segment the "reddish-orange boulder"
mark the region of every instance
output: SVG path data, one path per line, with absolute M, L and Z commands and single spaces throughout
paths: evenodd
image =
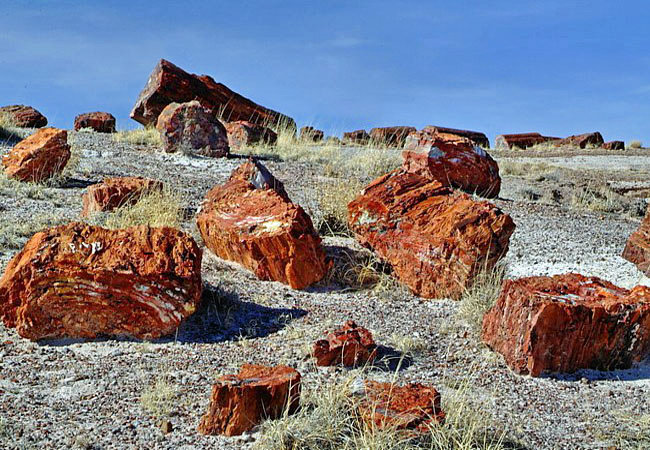
M 625 143 L 622 141 L 611 141 L 603 144 L 602 143 L 602 147 L 603 149 L 612 150 L 624 150 L 625 148 Z
M 34 108 L 30 106 L 22 105 L 10 105 L 8 106 L 0 107 L 0 115 L 7 114 L 10 118 L 16 127 L 31 128 L 40 128 L 47 125 L 47 118 Z
M 375 143 L 392 147 L 396 147 L 400 148 L 403 147 L 407 137 L 411 133 L 417 131 L 416 128 L 407 126 L 395 126 L 391 127 L 375 128 L 371 129 L 369 135 L 371 140 Z
M 646 276 L 650 276 L 650 205 L 646 212 L 645 217 L 640 226 L 639 229 L 632 233 L 628 239 L 622 255 L 625 259 L 637 265 L 640 271 L 644 273 Z
M 159 114 L 156 128 L 160 133 L 164 150 L 168 152 L 180 152 L 188 154 L 195 154 L 212 157 L 223 157 L 228 155 L 229 147 L 227 133 L 224 126 L 214 115 L 211 110 L 204 108 L 197 100 L 185 103 L 171 103 Z
M 131 112 L 130 117 L 144 125 L 155 125 L 159 115 L 166 106 L 171 103 L 180 103 L 197 100 L 204 106 L 217 113 L 227 121 L 234 121 L 243 120 L 262 125 L 281 124 L 295 129 L 295 122 L 292 118 L 257 104 L 251 100 L 231 90 L 227 86 L 216 82 L 211 76 L 190 74 L 166 60 L 161 59 L 150 75 L 146 85 L 140 94 Z
M 130 205 L 135 203 L 144 195 L 150 192 L 162 190 L 163 186 L 161 182 L 143 177 L 115 177 L 106 179 L 101 183 L 90 186 L 82 197 L 83 207 L 81 215 L 86 217 L 95 212 L 107 211 L 111 211 L 125 205 Z
M 234 171 L 225 185 L 216 186 L 208 193 L 197 218 L 197 225 L 207 247 L 220 258 L 237 262 L 255 273 L 259 279 L 280 281 L 296 289 L 302 289 L 322 279 L 328 271 L 330 266 L 326 259 L 320 238 L 314 229 L 310 218 L 300 206 L 291 202 L 283 187 L 260 162 L 252 161 L 244 164 Z
M 200 433 L 209 435 L 220 434 L 228 436 L 240 435 L 245 432 L 250 430 L 266 419 L 275 419 L 283 416 L 286 412 L 290 414 L 294 413 L 299 407 L 301 384 L 301 377 L 299 372 L 287 366 L 270 367 L 258 365 L 244 364 L 237 375 L 228 375 L 218 378 L 212 388 L 210 403 L 208 410 L 201 419 L 198 429 Z
M 240 148 L 248 145 L 252 145 L 258 143 L 263 143 L 271 145 L 275 144 L 277 140 L 277 134 L 269 128 L 246 121 L 227 122 L 225 126 L 227 133 L 228 141 L 231 148 Z
M 42 128 L 27 138 L 15 145 L 12 150 L 2 157 L 2 162 L 7 176 L 22 181 L 37 182 L 45 180 L 61 173 L 64 169 L 71 155 L 70 148 L 67 142 L 67 131 L 54 128 Z
M 508 250 L 509 240 L 515 226 L 511 218 L 489 202 L 473 200 L 469 195 L 453 191 L 439 182 L 428 179 L 417 174 L 396 170 L 377 179 L 364 189 L 361 194 L 348 205 L 349 225 L 361 243 L 374 249 L 380 257 L 391 264 L 396 277 L 417 295 L 430 298 L 450 297 L 458 299 L 482 269 L 490 270 Z
M 97 132 L 110 133 L 114 133 L 116 130 L 116 119 L 112 114 L 105 112 L 89 112 L 91 113 L 86 113 L 76 116 L 74 122 L 74 129 L 77 131 L 83 128 L 90 128 Z
M 419 174 L 427 178 L 439 181 L 444 185 L 458 188 L 470 193 L 475 193 L 489 198 L 498 196 L 501 184 L 498 165 L 494 159 L 483 149 L 466 138 L 444 133 L 432 132 L 430 128 L 409 135 L 403 153 L 403 166 L 406 171 Z
M 369 330 L 359 326 L 353 321 L 347 321 L 341 328 L 327 335 L 326 339 L 316 341 L 314 345 L 313 354 L 316 359 L 316 365 L 321 366 L 325 366 L 342 365 L 348 367 L 353 367 L 362 366 L 373 361 L 376 357 L 377 347 Z
M 515 149 L 513 148 L 523 149 L 547 142 L 560 140 L 562 138 L 545 136 L 538 133 L 521 133 L 519 134 L 506 134 L 497 136 L 495 142 L 496 149 L 502 150 Z
M 299 139 L 303 141 L 316 142 L 321 142 L 324 138 L 324 132 L 315 128 L 311 126 L 305 126 L 300 129 Z
M 471 140 L 475 144 L 484 148 L 490 148 L 489 140 L 485 134 L 481 132 L 436 126 L 425 126 L 422 131 L 430 133 L 430 134 L 437 133 L 451 134 L 457 136 L 466 138 Z
M 444 423 L 445 414 L 441 406 L 441 397 L 437 390 L 431 386 L 419 383 L 413 383 L 401 386 L 390 383 L 384 383 L 372 381 L 365 381 L 365 398 L 360 402 L 359 409 L 361 416 L 369 426 L 379 429 L 410 430 L 417 432 L 427 433 L 432 425 Z
M 573 372 L 579 369 L 607 370 L 630 367 L 633 362 L 643 359 L 650 353 L 650 287 L 638 286 L 631 290 L 623 289 L 596 277 L 587 277 L 577 274 L 568 274 L 549 277 L 532 277 L 505 281 L 500 295 L 496 303 L 485 315 L 483 321 L 482 339 L 487 345 L 504 356 L 507 363 L 515 372 L 537 376 L 545 372 Z
M 364 130 L 357 130 L 350 132 L 343 132 L 343 142 L 355 144 L 366 144 L 369 142 L 370 138 L 369 134 Z
M 118 230 L 110 230 L 81 223 L 74 223 L 37 232 L 9 263 L 0 281 L 0 315 L 6 326 L 15 327 L 21 336 L 34 340 L 49 338 L 72 337 L 92 338 L 102 335 L 118 336 L 123 335 L 146 339 L 156 338 L 173 333 L 182 320 L 194 312 L 201 298 L 201 250 L 189 235 L 171 228 L 153 228 L 142 226 Z
M 568 147 L 578 147 L 582 149 L 586 148 L 588 146 L 592 146 L 599 147 L 604 144 L 604 140 L 602 136 L 599 132 L 592 132 L 583 134 L 570 136 L 566 138 L 555 140 L 553 143 L 554 146 L 561 147 L 567 146 Z

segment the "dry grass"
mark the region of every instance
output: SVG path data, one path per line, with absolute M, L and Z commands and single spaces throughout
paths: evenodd
M 16 127 L 16 125 L 13 116 L 10 114 L 4 113 L 0 113 L 0 136 L 9 137 L 13 134 L 12 129 Z
M 125 205 L 108 214 L 103 217 L 100 216 L 98 225 L 102 225 L 110 229 L 121 229 L 141 225 L 147 225 L 153 227 L 157 227 L 166 226 L 179 229 L 183 219 L 183 204 L 182 197 L 179 193 L 168 188 L 165 188 L 161 191 L 153 191 L 144 193 L 135 204 Z
M 641 149 L 642 147 L 642 142 L 638 140 L 632 140 L 634 141 L 630 141 L 628 145 L 628 148 L 633 149 Z
M 322 235 L 343 235 L 350 236 L 351 233 L 348 227 L 348 211 L 347 206 L 360 192 L 363 188 L 362 183 L 355 179 L 343 180 L 337 179 L 319 186 L 316 195 L 317 210 L 312 214 L 315 226 Z
M 54 226 L 63 224 L 68 222 L 65 218 L 51 213 L 47 214 L 41 214 L 30 217 L 29 220 L 23 221 L 0 217 L 0 252 L 19 249 L 24 245 L 25 241 L 32 237 L 35 233 Z
M 456 315 L 462 321 L 467 324 L 475 335 L 480 335 L 482 324 L 484 314 L 494 305 L 500 293 L 506 269 L 505 264 L 498 263 L 492 270 L 484 270 L 478 274 L 470 287 L 465 290 L 460 300 Z
M 557 168 L 543 162 L 533 163 L 527 163 L 503 160 L 498 162 L 500 175 L 505 176 L 503 175 L 526 177 L 534 177 L 555 171 Z
M 168 417 L 172 411 L 175 404 L 178 393 L 178 388 L 174 385 L 170 383 L 162 376 L 153 384 L 144 389 L 140 398 L 140 403 L 143 409 L 150 413 L 154 417 L 159 418 Z
M 579 188 L 574 192 L 571 200 L 572 206 L 581 209 L 597 212 L 613 212 L 625 210 L 625 205 L 623 204 L 622 197 L 607 186 L 597 186 L 589 185 L 585 187 Z
M 129 144 L 139 146 L 160 147 L 162 143 L 159 132 L 152 125 L 147 127 L 139 128 L 131 130 L 125 130 L 119 131 L 113 134 L 113 138 L 116 142 Z

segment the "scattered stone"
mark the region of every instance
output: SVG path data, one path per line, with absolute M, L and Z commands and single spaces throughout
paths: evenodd
M 424 433 L 429 432 L 431 425 L 444 423 L 445 414 L 441 406 L 441 397 L 437 390 L 431 386 L 419 383 L 413 383 L 401 386 L 390 383 L 384 383 L 372 381 L 365 381 L 365 397 L 360 403 L 359 409 L 361 417 L 372 427 L 379 429 L 411 430 Z
M 11 118 L 16 127 L 27 128 L 40 128 L 46 126 L 48 122 L 46 117 L 33 107 L 24 105 L 10 105 L 8 106 L 0 107 L 0 114 L 8 114 Z
M 176 229 L 141 226 L 118 230 L 110 230 L 82 223 L 73 223 L 48 229 L 35 234 L 9 263 L 0 281 L 0 316 L 7 327 L 16 327 L 18 334 L 32 340 L 66 337 L 94 338 L 101 335 L 116 336 L 124 335 L 144 339 L 152 339 L 173 333 L 183 319 L 194 312 L 201 298 L 201 250 L 190 236 Z
M 309 126 L 305 126 L 300 129 L 299 139 L 303 141 L 316 142 L 321 142 L 324 138 L 324 132 L 313 127 Z
M 601 147 L 604 143 L 602 135 L 598 132 L 594 132 L 592 133 L 588 133 L 577 135 L 570 136 L 566 138 L 557 140 L 553 142 L 554 146 L 558 147 L 562 147 L 566 146 L 571 147 L 578 147 L 582 149 L 586 148 L 589 144 L 589 146 Z
M 450 134 L 470 139 L 473 143 L 484 148 L 490 148 L 489 140 L 485 134 L 481 132 L 436 126 L 428 126 L 424 127 L 422 131 L 427 131 L 431 134 L 438 133 Z
M 71 155 L 70 148 L 67 142 L 67 131 L 49 127 L 41 129 L 14 146 L 12 150 L 2 157 L 2 162 L 7 176 L 21 181 L 36 182 L 43 181 L 61 173 L 64 169 Z
M 650 206 L 648 206 L 645 217 L 638 229 L 630 235 L 623 252 L 622 257 L 635 264 L 641 272 L 650 277 Z
M 286 411 L 290 414 L 294 413 L 299 405 L 301 386 L 301 377 L 299 372 L 289 366 L 280 366 L 270 367 L 258 365 L 244 364 L 237 375 L 226 375 L 218 378 L 212 388 L 210 403 L 208 410 L 202 418 L 198 427 L 200 433 L 209 435 L 222 434 L 228 436 L 240 435 L 252 429 L 266 419 L 275 419 L 281 417 Z
M 164 185 L 158 181 L 141 177 L 114 177 L 112 178 L 106 178 L 103 182 L 88 187 L 87 191 L 82 198 L 83 206 L 81 216 L 86 217 L 92 213 L 106 211 L 111 211 L 125 205 L 131 205 L 135 203 L 144 195 L 153 191 L 161 191 Z
M 377 351 L 377 347 L 369 330 L 359 326 L 353 321 L 347 321 L 341 328 L 327 335 L 326 339 L 316 341 L 314 345 L 313 354 L 316 359 L 316 366 L 325 366 L 342 365 L 348 367 L 355 367 L 362 366 L 368 363 L 372 363 L 376 357 Z
M 475 193 L 488 198 L 497 197 L 500 190 L 501 180 L 497 163 L 485 150 L 468 139 L 451 134 L 435 132 L 432 127 L 428 127 L 421 131 L 410 134 L 407 139 L 403 153 L 403 168 L 408 172 L 416 173 L 427 178 L 439 181 L 444 185 L 458 188 L 470 193 Z
M 554 137 L 544 136 L 539 133 L 521 133 L 519 134 L 506 134 L 497 136 L 495 142 L 496 149 L 502 150 L 515 149 L 523 149 L 547 142 L 556 141 L 560 140 L 562 138 Z
M 391 127 L 375 128 L 371 129 L 369 135 L 371 140 L 375 143 L 392 147 L 396 147 L 400 148 L 403 147 L 407 137 L 411 133 L 417 131 L 416 128 L 407 126 L 395 126 Z
M 252 271 L 259 279 L 280 281 L 296 289 L 302 289 L 322 279 L 332 264 L 327 262 L 320 238 L 313 227 L 312 221 L 302 207 L 291 202 L 282 184 L 273 177 L 265 166 L 256 161 L 248 161 L 235 170 L 225 184 L 216 186 L 208 192 L 197 218 L 197 225 L 207 247 L 220 258 L 237 262 Z
M 264 143 L 270 145 L 274 145 L 277 140 L 277 134 L 269 128 L 246 121 L 227 122 L 225 126 L 227 133 L 228 141 L 231 148 L 239 148 L 259 143 Z
M 130 117 L 144 125 L 155 125 L 159 115 L 166 106 L 171 103 L 182 103 L 197 100 L 205 107 L 217 113 L 227 121 L 245 120 L 260 125 L 279 124 L 296 129 L 295 122 L 292 118 L 257 104 L 251 100 L 242 96 L 220 83 L 215 82 L 210 76 L 190 74 L 166 60 L 161 59 L 152 72 L 131 113 Z
M 602 143 L 602 148 L 608 150 L 625 150 L 625 143 L 622 141 L 611 141 L 603 144 Z
M 398 169 L 377 179 L 364 189 L 361 194 L 348 205 L 349 225 L 362 245 L 373 248 L 381 258 L 390 263 L 397 278 L 419 296 L 430 298 L 450 297 L 457 300 L 473 282 L 476 275 L 482 270 L 491 270 L 508 249 L 509 239 L 515 228 L 515 224 L 510 217 L 494 205 L 485 201 L 475 201 L 467 194 L 456 192 L 436 181 Z
M 159 425 L 159 426 L 161 430 L 164 434 L 168 434 L 172 432 L 173 428 L 172 423 L 168 420 L 162 420 Z
M 114 133 L 116 130 L 116 120 L 114 116 L 106 112 L 92 112 L 83 114 L 77 116 L 74 121 L 74 129 L 77 131 L 83 128 L 90 128 L 97 132 L 110 133 Z
M 227 133 L 225 127 L 215 116 L 212 111 L 204 107 L 197 101 L 192 101 L 185 103 L 171 103 L 165 107 L 158 117 L 156 127 L 160 133 L 163 143 L 163 147 L 166 152 L 181 152 L 189 154 L 195 154 L 212 157 L 223 157 L 228 155 L 229 149 Z
M 579 369 L 607 370 L 629 368 L 631 364 L 644 358 L 650 353 L 650 287 L 638 286 L 631 290 L 623 289 L 599 278 L 570 273 L 551 277 L 531 277 L 505 281 L 500 295 L 496 303 L 484 316 L 482 338 L 487 345 L 504 356 L 507 363 L 515 372 L 535 376 L 548 372 L 574 372 Z
M 343 132 L 343 142 L 348 143 L 365 145 L 369 142 L 370 138 L 369 134 L 364 130 L 357 130 L 350 132 Z

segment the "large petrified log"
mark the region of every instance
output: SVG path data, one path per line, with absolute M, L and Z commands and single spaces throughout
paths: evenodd
M 421 131 L 409 134 L 403 153 L 403 166 L 406 171 L 416 173 L 431 179 L 439 181 L 444 185 L 455 187 L 470 193 L 476 193 L 482 196 L 490 198 L 497 197 L 500 191 L 501 181 L 497 163 L 484 149 L 473 143 L 470 139 L 451 134 L 437 132 L 430 128 L 426 128 Z
M 301 379 L 300 373 L 294 369 L 287 366 L 270 367 L 258 365 L 244 364 L 237 375 L 226 375 L 218 378 L 212 388 L 210 403 L 208 410 L 202 418 L 198 427 L 199 432 L 209 435 L 220 434 L 231 436 L 239 435 L 250 430 L 259 424 L 265 419 L 275 419 L 280 417 L 286 412 L 290 414 L 296 411 L 299 405 L 301 387 L 300 383 Z
M 445 133 L 467 138 L 469 139 L 477 145 L 486 148 L 490 148 L 489 140 L 485 134 L 481 132 L 436 126 L 426 126 L 420 131 L 427 131 L 430 133 Z
M 300 129 L 299 139 L 303 141 L 314 142 L 321 142 L 324 138 L 324 132 L 311 126 L 305 126 Z
M 92 112 L 81 114 L 75 117 L 74 124 L 74 129 L 77 131 L 84 128 L 89 128 L 97 132 L 108 133 L 114 133 L 116 130 L 116 119 L 112 114 L 105 112 Z
M 201 298 L 201 250 L 189 235 L 171 228 L 153 228 L 142 226 L 119 230 L 110 230 L 81 223 L 73 223 L 36 233 L 9 263 L 0 281 L 0 315 L 6 326 L 15 327 L 21 336 L 34 340 L 47 338 L 72 337 L 92 338 L 101 335 L 125 335 L 148 340 L 173 333 L 182 320 L 194 312 Z
M 48 122 L 46 117 L 33 107 L 24 105 L 9 105 L 7 106 L 0 107 L 0 114 L 7 114 L 10 118 L 16 127 L 31 128 L 40 128 L 46 126 Z
M 495 305 L 484 315 L 482 337 L 484 342 L 494 350 L 502 354 L 508 364 L 515 372 L 537 376 L 545 372 L 571 372 L 585 368 L 604 370 L 630 367 L 633 362 L 645 358 L 650 352 L 650 287 L 638 286 L 631 290 L 624 289 L 595 277 L 587 277 L 577 274 L 567 274 L 550 277 L 532 277 L 505 281 L 500 295 Z
M 503 150 L 518 148 L 519 149 L 523 149 L 547 142 L 556 141 L 562 139 L 557 137 L 544 136 L 539 133 L 534 132 L 533 133 L 506 134 L 497 136 L 495 142 L 496 149 Z
M 401 148 L 403 147 L 407 137 L 411 133 L 417 131 L 416 128 L 408 126 L 394 126 L 392 127 L 371 128 L 369 135 L 371 140 L 376 143 L 388 146 Z
M 112 177 L 106 178 L 103 182 L 88 187 L 87 191 L 82 197 L 82 202 L 83 206 L 81 216 L 86 217 L 95 212 L 107 211 L 111 211 L 125 205 L 131 205 L 135 203 L 144 195 L 150 192 L 163 190 L 163 184 L 159 181 L 141 177 Z
M 342 365 L 348 367 L 353 367 L 362 366 L 375 360 L 377 352 L 377 347 L 370 331 L 363 327 L 359 326 L 353 321 L 347 321 L 342 327 L 328 334 L 326 339 L 319 340 L 314 343 L 313 354 L 316 359 L 316 365 L 321 366 L 325 366 Z
M 361 129 L 349 132 L 343 132 L 343 142 L 347 143 L 364 145 L 368 143 L 370 139 L 370 137 L 366 130 Z
M 37 182 L 45 180 L 61 173 L 64 169 L 71 155 L 70 148 L 67 142 L 67 131 L 50 127 L 41 129 L 14 146 L 12 150 L 2 157 L 2 163 L 9 178 L 14 178 L 22 181 Z
M 640 271 L 644 273 L 646 276 L 650 276 L 650 205 L 647 209 L 645 217 L 637 231 L 632 233 L 628 239 L 622 255 L 623 258 L 637 265 Z
M 615 141 L 611 141 L 603 143 L 602 146 L 603 149 L 612 150 L 623 150 L 625 149 L 625 145 L 624 141 L 620 141 L 616 140 Z
M 277 140 L 277 135 L 274 131 L 267 127 L 246 121 L 235 121 L 226 123 L 225 126 L 227 132 L 227 136 L 230 147 L 237 149 L 258 143 L 264 143 L 270 145 L 274 145 Z
M 349 225 L 361 243 L 374 249 L 380 257 L 391 264 L 397 278 L 419 296 L 433 298 L 448 297 L 456 299 L 471 285 L 480 270 L 490 270 L 507 251 L 510 237 L 516 227 L 511 218 L 489 202 L 473 200 L 471 196 L 460 192 L 455 192 L 438 181 L 433 181 L 417 174 L 396 170 L 375 180 L 355 199 L 348 205 Z
M 285 127 L 296 128 L 294 119 L 257 104 L 251 100 L 231 90 L 221 83 L 217 83 L 211 76 L 190 74 L 166 60 L 161 59 L 152 72 L 134 107 L 131 112 L 130 117 L 144 125 L 155 125 L 159 115 L 166 106 L 172 102 L 181 103 L 197 100 L 204 106 L 211 109 L 226 121 L 245 120 L 257 124 L 271 126 L 277 124 Z
M 568 147 L 578 147 L 582 149 L 586 148 L 588 145 L 591 146 L 599 147 L 604 144 L 604 140 L 602 136 L 599 132 L 593 132 L 591 133 L 586 133 L 578 135 L 573 135 L 563 139 L 555 140 L 553 143 L 554 146 L 561 147 L 567 146 Z
M 197 225 L 207 247 L 221 258 L 237 262 L 255 273 L 258 278 L 283 282 L 295 289 L 302 289 L 322 279 L 329 270 L 330 264 L 326 260 L 320 238 L 314 229 L 310 218 L 300 206 L 291 202 L 283 187 L 260 162 L 250 161 L 238 167 L 224 185 L 216 186 L 208 192 L 197 218 Z

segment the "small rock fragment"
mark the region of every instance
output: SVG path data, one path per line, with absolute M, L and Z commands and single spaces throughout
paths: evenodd
M 327 335 L 326 339 L 319 340 L 315 342 L 313 352 L 316 361 L 316 365 L 323 366 L 342 365 L 348 367 L 355 367 L 362 366 L 373 361 L 376 357 L 377 351 L 377 347 L 369 330 L 359 326 L 353 321 L 347 321 L 341 328 Z

